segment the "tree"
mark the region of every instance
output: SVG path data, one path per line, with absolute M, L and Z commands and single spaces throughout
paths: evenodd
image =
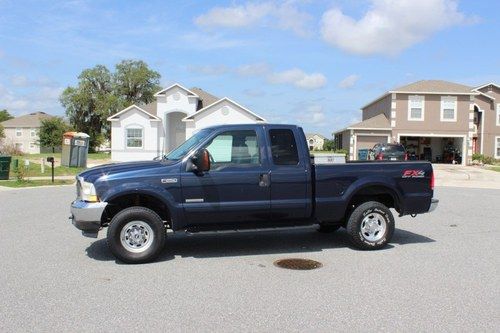
M 145 62 L 138 60 L 122 60 L 116 67 L 114 78 L 116 93 L 122 100 L 125 107 L 129 106 L 135 103 L 141 103 L 146 104 L 154 101 L 154 94 L 161 89 L 159 85 L 160 75 L 158 72 L 151 70 Z
M 5 109 L 1 110 L 0 111 L 0 123 L 10 119 L 15 118 Z
M 0 123 L 0 141 L 5 138 L 4 128 Z
M 90 149 L 93 150 L 101 144 L 103 140 L 110 137 L 110 125 L 107 118 L 118 111 L 135 103 L 140 104 L 145 104 L 153 101 L 155 92 L 159 90 L 159 73 L 152 71 L 144 61 L 124 60 L 116 65 L 116 71 L 112 74 L 104 65 L 97 65 L 90 69 L 85 69 L 78 77 L 78 85 L 74 87 L 67 87 L 60 97 L 60 101 L 65 109 L 70 122 L 77 131 L 84 132 L 90 135 Z
M 335 146 L 335 142 L 334 140 L 326 139 L 324 141 L 323 150 L 330 151 L 334 150 Z
M 70 126 L 60 117 L 53 117 L 41 120 L 41 126 L 39 132 L 39 145 L 45 147 L 52 147 L 52 152 L 55 153 L 55 147 L 60 147 L 62 143 L 63 134 L 69 130 L 70 130 Z

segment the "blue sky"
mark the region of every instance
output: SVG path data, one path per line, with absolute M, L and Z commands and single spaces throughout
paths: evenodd
M 79 72 L 97 64 L 103 64 L 111 68 L 122 59 L 142 59 L 162 75 L 162 86 L 177 82 L 189 87 L 197 86 L 219 97 L 230 97 L 272 122 L 298 123 L 308 131 L 330 136 L 331 132 L 360 119 L 360 107 L 391 88 L 422 79 L 443 79 L 473 86 L 489 82 L 500 82 L 500 1 L 411 0 L 307 1 L 81 1 L 20 1 L 0 0 L 0 109 L 6 108 L 15 115 L 38 111 L 61 115 L 65 113 L 57 99 L 67 85 L 75 85 Z

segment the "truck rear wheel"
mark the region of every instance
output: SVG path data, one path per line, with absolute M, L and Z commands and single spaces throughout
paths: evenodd
M 164 247 L 166 235 L 164 224 L 161 218 L 153 211 L 144 207 L 131 207 L 121 211 L 115 215 L 111 222 L 107 232 L 107 243 L 112 253 L 120 260 L 126 263 L 144 263 L 155 259 Z
M 395 227 L 394 218 L 390 210 L 384 205 L 375 201 L 368 201 L 356 207 L 349 218 L 346 228 L 352 242 L 357 248 L 364 250 L 373 250 L 385 247 L 392 237 Z

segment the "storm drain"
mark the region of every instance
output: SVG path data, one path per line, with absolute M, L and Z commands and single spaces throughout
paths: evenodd
M 322 267 L 322 263 L 312 260 L 308 259 L 290 258 L 288 259 L 281 259 L 274 262 L 275 266 L 287 269 L 300 270 L 310 270 Z

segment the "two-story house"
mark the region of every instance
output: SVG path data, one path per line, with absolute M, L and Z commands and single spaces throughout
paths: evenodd
M 43 112 L 35 112 L 8 120 L 1 123 L 5 130 L 5 143 L 15 145 L 17 149 L 24 153 L 41 153 L 41 148 L 39 145 L 39 130 L 41 126 L 41 120 L 54 117 Z
M 387 143 L 394 142 L 403 144 L 411 157 L 436 162 L 467 164 L 472 162 L 472 154 L 477 153 L 500 158 L 500 87 L 493 82 L 475 88 L 456 83 L 438 80 L 423 80 L 400 87 L 387 92 L 362 108 L 362 121 L 334 133 L 337 148 L 348 149 L 350 160 L 356 160 L 360 149 L 372 148 L 376 143 Z

